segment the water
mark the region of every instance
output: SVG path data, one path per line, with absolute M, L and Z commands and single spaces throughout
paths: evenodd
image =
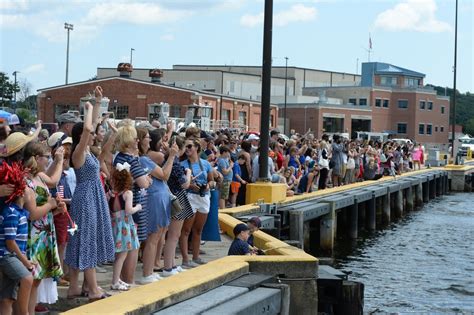
M 400 220 L 386 228 L 361 238 L 351 244 L 349 240 L 339 241 L 335 252 L 336 268 L 352 272 L 350 278 L 365 283 L 365 303 L 364 312 L 386 312 L 411 313 L 415 312 L 460 313 L 474 313 L 474 193 L 460 193 L 441 197 L 429 202 L 421 209 L 410 213 Z

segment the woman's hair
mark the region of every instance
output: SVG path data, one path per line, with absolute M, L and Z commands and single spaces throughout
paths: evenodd
M 200 136 L 201 132 L 199 128 L 195 127 L 190 127 L 186 129 L 185 133 L 185 137 L 188 138 L 192 138 L 190 137 L 196 138 L 200 138 Z
M 80 141 L 83 131 L 83 126 L 84 126 L 83 122 L 77 122 L 73 127 L 71 133 L 72 141 L 73 141 L 71 149 L 70 158 L 70 164 L 73 168 L 74 167 L 72 159 L 73 154 L 76 148 Z
M 30 142 L 25 146 L 23 158 L 23 166 L 30 171 L 28 172 L 34 176 L 38 174 L 39 172 L 38 166 L 36 160 L 36 156 L 40 155 L 44 155 L 50 152 L 50 150 L 48 146 L 47 145 L 40 142 Z
M 320 143 L 320 148 L 323 149 L 327 149 L 327 145 L 326 141 L 322 140 Z
M 137 132 L 135 128 L 131 125 L 126 125 L 119 128 L 117 134 L 117 147 L 119 152 L 123 152 L 127 150 L 131 144 L 135 142 L 137 137 Z
M 174 137 L 173 135 L 169 141 L 169 143 L 170 147 L 173 143 L 173 139 L 174 139 L 180 151 L 184 146 L 185 140 L 182 136 L 176 135 Z
M 4 141 L 8 136 L 6 129 L 8 129 L 4 126 L 0 127 L 0 141 Z
M 166 130 L 164 129 L 155 129 L 149 132 L 149 134 L 151 139 L 150 146 L 150 150 L 155 151 L 157 151 L 157 144 L 161 141 L 163 137 L 166 133 Z
M 131 190 L 133 184 L 133 180 L 130 172 L 126 170 L 118 171 L 118 170 L 114 168 L 112 174 L 112 183 L 113 189 L 117 192 L 121 192 L 129 190 Z
M 148 129 L 144 128 L 136 128 L 137 133 L 137 137 L 139 141 L 138 144 L 139 155 L 142 156 L 146 154 L 147 152 L 144 151 L 142 147 L 142 142 L 147 135 L 149 134 Z
M 246 152 L 249 153 L 250 153 L 251 147 L 252 147 L 250 142 L 248 141 L 243 141 L 241 144 L 241 149 Z

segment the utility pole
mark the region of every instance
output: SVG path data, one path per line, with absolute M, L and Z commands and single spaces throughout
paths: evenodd
M 14 76 L 14 101 L 13 99 L 14 108 L 16 107 L 16 103 L 17 99 L 16 95 L 17 91 L 16 93 L 17 81 L 17 73 L 19 73 L 19 71 L 15 71 L 11 74 Z
M 260 125 L 260 138 L 259 163 L 259 172 L 258 181 L 269 181 L 268 174 L 268 158 L 269 136 L 270 106 L 271 82 L 272 58 L 272 36 L 273 4 L 273 0 L 265 0 L 264 19 L 263 46 L 262 77 L 262 91 Z
M 130 56 L 130 64 L 133 65 L 132 61 L 133 63 L 133 51 L 136 49 L 132 48 L 131 47 Z
M 451 137 L 452 143 L 452 157 L 455 164 L 456 164 L 455 154 L 458 152 L 454 152 L 455 144 L 455 136 L 456 114 L 456 84 L 457 62 L 457 34 L 458 6 L 458 0 L 456 0 L 455 7 L 455 31 L 454 54 L 454 66 L 453 93 L 452 116 L 452 133 Z
M 69 59 L 69 49 L 70 35 L 70 31 L 73 30 L 73 25 L 68 23 L 64 23 L 64 27 L 67 31 L 67 44 L 66 63 L 66 72 L 65 83 L 67 86 L 68 82 L 68 77 Z
M 283 133 L 286 134 L 286 130 L 287 112 L 287 79 L 288 61 L 289 57 L 285 57 L 285 87 L 284 106 L 284 126 Z

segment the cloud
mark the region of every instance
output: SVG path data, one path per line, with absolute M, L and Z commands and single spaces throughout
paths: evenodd
M 437 7 L 434 0 L 403 0 L 394 7 L 383 12 L 378 15 L 375 21 L 375 27 L 391 31 L 406 31 L 429 32 L 439 32 L 450 31 L 452 28 L 448 23 L 437 20 L 436 15 Z
M 306 6 L 302 4 L 297 4 L 292 6 L 289 10 L 279 12 L 275 14 L 273 19 L 275 26 L 285 26 L 291 23 L 298 22 L 305 22 L 310 21 L 315 19 L 317 15 L 317 9 L 313 7 Z M 245 15 L 241 17 L 240 22 L 241 25 L 247 27 L 254 27 L 260 24 L 263 24 L 264 18 L 264 13 L 260 13 L 256 15 Z
M 0 2 L 0 10 L 25 10 L 28 8 L 28 4 L 27 0 L 3 0 L 1 1 Z
M 165 34 L 161 36 L 160 39 L 164 41 L 173 41 L 175 38 L 173 34 Z
M 21 73 L 26 74 L 30 74 L 43 71 L 45 69 L 45 65 L 43 64 L 34 64 L 30 66 L 29 66 L 23 70 L 22 69 Z

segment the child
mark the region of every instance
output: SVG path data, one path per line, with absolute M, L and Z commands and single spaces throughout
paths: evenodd
M 120 280 L 120 276 L 124 262 L 129 251 L 135 250 L 139 248 L 139 244 L 136 227 L 132 218 L 132 214 L 142 209 L 141 204 L 137 204 L 133 207 L 133 194 L 131 190 L 133 181 L 130 171 L 130 165 L 126 162 L 123 164 L 117 163 L 116 168 L 112 175 L 112 182 L 113 190 L 108 193 L 109 201 L 109 205 L 111 216 L 112 226 L 115 244 L 115 260 L 113 268 L 113 276 L 111 288 L 113 290 L 126 291 L 130 289 L 130 285 Z
M 246 224 L 241 223 L 234 226 L 233 232 L 235 237 L 228 251 L 228 255 L 252 255 L 250 247 L 247 241 L 250 235 L 249 233 L 250 229 Z
M 32 273 L 34 266 L 28 259 L 26 255 L 28 232 L 28 221 L 29 213 L 23 208 L 24 204 L 23 192 L 25 191 L 26 184 L 25 180 L 26 174 L 21 165 L 14 163 L 11 167 L 4 162 L 0 168 L 0 178 L 9 180 L 7 184 L 15 186 L 14 192 L 7 198 L 5 206 L 0 213 L 0 233 L 3 237 L 0 240 L 0 273 L 3 273 L 3 277 L 0 283 L 0 314 L 12 314 L 12 305 L 16 299 L 20 314 L 28 314 L 28 306 L 33 279 Z
M 230 198 L 231 202 L 231 207 L 235 207 L 236 205 L 236 201 L 239 190 L 242 184 L 247 184 L 247 182 L 246 181 L 242 179 L 241 174 L 242 176 L 240 165 L 245 163 L 245 157 L 242 155 L 240 155 L 237 160 L 237 164 L 232 158 L 232 162 L 234 162 L 233 170 L 233 176 L 231 186 L 231 194 Z
M 232 171 L 234 163 L 230 160 L 230 149 L 226 146 L 222 146 L 219 148 L 220 154 L 218 161 L 218 170 L 223 176 L 223 181 L 221 185 L 220 191 L 219 208 L 223 210 L 226 206 L 226 201 L 229 196 L 230 185 L 233 177 L 233 171 Z

